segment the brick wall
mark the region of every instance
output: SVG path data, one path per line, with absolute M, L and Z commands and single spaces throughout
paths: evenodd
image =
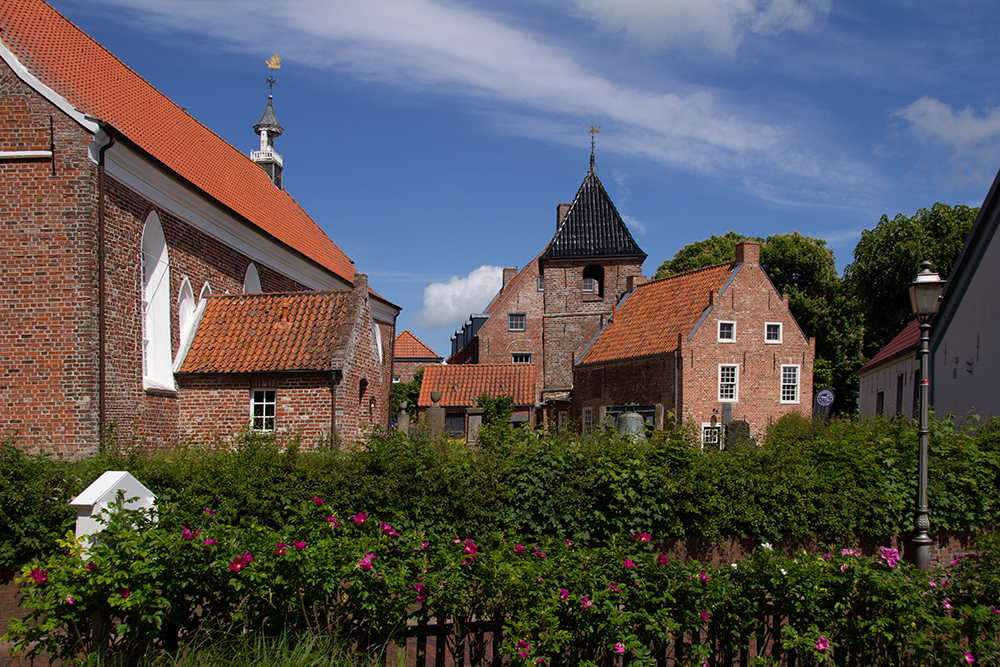
M 621 406 L 629 404 L 646 405 L 662 404 L 665 412 L 674 409 L 675 379 L 675 357 L 671 354 L 595 366 L 577 366 L 574 372 L 574 388 L 572 406 L 569 414 L 579 425 L 584 407 Z
M 441 362 L 436 359 L 419 359 L 413 360 L 405 359 L 393 359 L 393 374 L 399 376 L 400 382 L 405 383 L 412 381 L 417 371 L 428 366 L 440 364 Z

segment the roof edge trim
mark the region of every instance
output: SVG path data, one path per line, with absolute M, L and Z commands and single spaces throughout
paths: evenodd
M 708 306 L 691 331 L 687 336 L 686 340 L 690 341 L 708 316 L 714 309 L 714 304 Z
M 743 263 L 739 263 L 734 265 L 730 276 L 724 284 L 718 294 L 721 299 L 722 296 L 735 279 L 740 270 L 744 265 Z
M 35 90 L 85 129 L 93 134 L 97 134 L 100 128 L 97 122 L 75 107 L 65 98 L 60 95 L 31 73 L 8 47 L 4 41 L 0 38 L 0 57 L 23 82 Z

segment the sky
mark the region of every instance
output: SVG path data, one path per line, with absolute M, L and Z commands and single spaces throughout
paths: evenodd
M 999 13 L 992 0 L 505 0 L 51 0 L 55 7 L 157 88 L 242 152 L 260 147 L 252 128 L 267 105 L 267 59 L 279 53 L 273 108 L 284 132 L 274 145 L 284 161 L 283 185 L 365 274 L 376 292 L 403 308 L 397 322 L 447 358 L 450 338 L 472 312 L 482 312 L 500 286 L 502 267 L 524 267 L 555 233 L 556 206 L 573 199 L 587 172 L 593 135 L 599 177 L 643 251 L 647 276 L 688 243 L 729 231 L 763 237 L 795 231 L 826 240 L 842 272 L 863 229 L 873 229 L 882 215 L 911 214 L 936 202 L 980 206 L 1000 165 Z

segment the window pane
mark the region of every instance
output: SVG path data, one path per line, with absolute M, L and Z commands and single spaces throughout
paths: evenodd
M 732 401 L 736 399 L 737 379 L 737 366 L 720 366 L 719 375 L 719 400 L 725 400 Z
M 508 315 L 508 330 L 513 331 L 524 331 L 526 326 L 526 318 L 525 314 L 512 313 Z
M 719 340 L 734 340 L 734 323 L 730 322 L 719 322 Z
M 596 279 L 590 278 L 583 278 L 583 292 L 590 293 L 596 292 L 597 283 Z
M 781 402 L 798 402 L 798 366 L 782 366 L 781 371 L 782 375 L 781 396 Z
M 766 341 L 781 341 L 781 324 L 766 324 Z

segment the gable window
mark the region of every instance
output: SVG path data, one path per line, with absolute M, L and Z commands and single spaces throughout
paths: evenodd
M 532 353 L 511 353 L 511 364 L 532 364 Z
M 735 342 L 735 322 L 731 321 L 720 321 L 718 324 L 718 342 Z
M 603 290 L 604 268 L 600 266 L 586 266 L 583 271 L 583 275 L 582 292 L 589 294 L 596 294 L 603 297 Z
M 582 411 L 581 427 L 584 434 L 589 434 L 593 428 L 593 408 L 589 407 L 584 407 Z
M 702 436 L 701 441 L 702 447 L 712 447 L 721 449 L 723 440 L 723 425 L 719 423 L 705 422 L 702 425 Z
M 253 389 L 251 392 L 251 429 L 256 431 L 269 432 L 275 432 L 276 406 L 276 389 Z
M 781 365 L 781 403 L 785 404 L 790 403 L 799 403 L 799 375 L 800 365 Z
M 536 287 L 537 291 L 541 292 L 544 291 L 544 275 L 537 275 Z
M 526 327 L 526 315 L 523 313 L 508 313 L 508 331 L 525 331 Z
M 765 343 L 770 344 L 780 344 L 782 341 L 782 327 L 781 323 L 765 323 Z
M 169 261 L 168 250 L 160 220 L 156 212 L 151 212 L 147 218 L 143 228 L 141 243 L 142 289 L 142 337 L 143 381 L 144 389 L 175 391 L 172 368 L 171 341 L 171 317 Z
M 719 364 L 718 400 L 721 402 L 738 402 L 738 381 L 739 369 L 738 365 L 733 365 Z

